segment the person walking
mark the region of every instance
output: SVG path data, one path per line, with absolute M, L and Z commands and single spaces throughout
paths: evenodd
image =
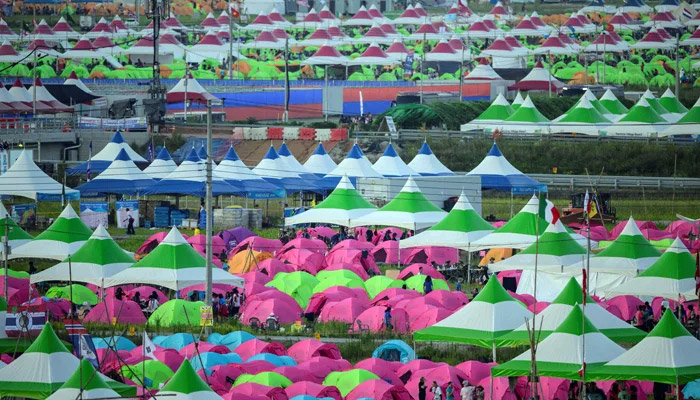
M 433 400 L 442 400 L 442 390 L 435 380 L 433 382 L 431 387 L 431 391 L 433 394 Z
M 445 392 L 445 399 L 448 400 L 454 400 L 454 388 L 452 382 L 450 381 L 447 386 Z

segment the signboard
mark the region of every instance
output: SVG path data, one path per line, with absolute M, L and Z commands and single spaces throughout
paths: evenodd
M 211 306 L 201 306 L 200 309 L 200 326 L 213 326 L 213 310 Z
M 108 228 L 108 212 L 109 210 L 107 202 L 80 202 L 80 220 L 93 230 L 101 224 L 104 228 Z
M 81 128 L 94 128 L 127 129 L 146 129 L 147 126 L 146 117 L 138 117 L 119 119 L 111 119 L 88 117 L 79 117 L 78 122 L 78 126 Z
M 5 173 L 9 168 L 9 156 L 7 150 L 0 150 L 0 175 Z
M 414 55 L 408 54 L 404 63 L 404 67 L 403 65 L 404 72 L 404 76 L 410 76 L 412 75 L 412 71 L 414 59 Z
M 396 133 L 397 131 L 392 116 L 386 116 L 385 118 L 386 122 L 389 132 Z
M 127 228 L 130 215 L 134 220 L 134 228 L 139 227 L 139 202 L 136 200 L 129 201 L 116 201 L 117 224 L 118 228 Z
M 254 192 L 248 193 L 247 197 L 251 199 L 263 199 L 278 198 L 282 198 L 286 197 L 286 193 L 284 189 L 280 189 L 278 190 L 267 192 Z
M 30 203 L 26 204 L 13 205 L 11 212 L 12 218 L 17 224 L 22 225 L 34 225 L 36 222 L 37 203 Z

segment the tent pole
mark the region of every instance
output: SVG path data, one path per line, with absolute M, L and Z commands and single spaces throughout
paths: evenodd
M 497 357 L 495 341 L 492 341 L 492 360 L 493 362 L 497 362 Z
M 213 173 L 212 168 L 212 107 L 211 100 L 207 100 L 207 148 L 206 171 L 206 260 L 206 291 L 205 302 L 209 307 L 212 303 L 212 229 L 213 222 L 212 209 L 212 177 Z M 211 334 L 211 327 L 207 327 L 207 335 Z
M 9 300 L 8 293 L 8 287 L 9 289 L 8 280 L 9 275 L 8 272 L 8 252 L 9 244 L 8 246 L 9 240 L 9 220 L 10 216 L 8 212 L 5 216 L 5 234 L 2 239 L 3 239 L 4 250 L 4 271 L 6 280 L 4 284 L 4 298 Z
M 513 188 L 511 188 L 510 199 L 510 218 L 514 217 L 513 216 Z M 483 210 L 482 211 L 483 213 Z

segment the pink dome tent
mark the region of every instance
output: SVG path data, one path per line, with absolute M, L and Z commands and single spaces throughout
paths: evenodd
M 363 325 L 368 325 L 370 332 L 379 332 L 386 331 L 386 327 L 384 323 L 384 315 L 387 307 L 379 306 L 374 306 L 369 308 L 360 314 L 353 323 L 354 327 L 357 323 L 357 321 L 361 321 Z M 402 333 L 406 333 L 409 331 L 408 318 L 406 311 L 399 309 L 392 309 L 391 313 L 392 317 L 393 332 Z
M 489 377 L 491 374 L 490 368 L 499 364 L 493 362 L 489 363 L 485 363 L 473 360 L 469 360 L 457 365 L 458 366 L 454 366 L 461 371 L 466 375 L 467 379 L 470 384 L 475 385 L 479 382 L 485 378 Z
M 413 398 L 405 388 L 401 385 L 392 385 L 382 380 L 374 379 L 370 379 L 359 384 L 346 396 L 346 400 L 356 400 L 369 398 L 377 400 L 412 400 Z
M 348 300 L 352 298 L 363 300 L 367 298 L 366 292 L 361 288 L 349 288 L 342 286 L 333 286 L 319 293 L 314 293 L 311 297 L 305 311 L 307 313 L 319 314 L 326 304 Z
M 319 321 L 324 322 L 341 322 L 351 324 L 366 310 L 370 307 L 369 300 L 367 300 L 356 298 L 347 298 L 340 301 L 328 302 L 324 305 L 319 316 Z
M 395 372 L 404 364 L 398 361 L 389 361 L 379 358 L 367 358 L 356 363 L 354 367 L 356 369 L 364 369 L 369 371 L 380 377 L 383 380 L 391 384 L 398 385 L 403 385 L 403 383 Z
M 312 358 L 297 365 L 301 368 L 305 369 L 313 374 L 322 382 L 328 374 L 334 371 L 343 371 L 351 369 L 352 365 L 348 361 L 343 359 L 335 360 L 324 357 L 312 357 Z
M 373 306 L 387 306 L 385 305 L 394 306 L 398 302 L 405 299 L 410 298 L 414 298 L 422 295 L 418 292 L 413 290 L 398 288 L 388 288 L 379 293 L 372 299 L 370 304 Z
M 411 318 L 409 320 L 410 331 L 413 332 L 429 327 L 437 323 L 451 315 L 454 312 L 443 308 L 432 307 L 422 311 L 416 315 L 411 314 Z
M 315 275 L 327 265 L 323 255 L 311 250 L 303 248 L 305 249 L 292 249 L 276 257 L 281 260 L 289 263 L 294 266 L 297 271 L 306 271 L 313 275 Z
M 257 270 L 267 275 L 272 278 L 278 273 L 283 272 L 289 273 L 294 271 L 293 266 L 282 261 L 274 258 L 268 258 L 258 263 Z
M 343 399 L 338 389 L 334 386 L 326 386 L 311 382 L 297 382 L 286 388 L 285 391 L 289 398 L 305 395 L 311 396 L 317 398 L 322 398 L 329 397 L 335 400 L 343 400 Z
M 440 279 L 445 280 L 445 277 L 431 265 L 424 263 L 416 263 L 402 269 L 398 276 L 398 279 L 405 280 L 413 276 L 421 274 L 429 276 L 434 279 Z
M 115 317 L 117 323 L 135 325 L 146 324 L 146 319 L 139 305 L 133 301 L 125 300 L 121 301 L 111 297 L 107 297 L 103 302 L 99 303 L 91 309 L 85 317 L 83 322 L 94 322 L 106 324 L 112 324 Z
M 296 238 L 286 243 L 277 253 L 277 255 L 283 254 L 293 249 L 305 249 L 321 254 L 325 254 L 327 250 L 326 244 L 322 240 L 316 239 Z
M 249 382 L 247 383 L 240 384 L 232 388 L 229 392 L 222 396 L 224 400 L 243 400 L 243 396 L 254 397 L 260 396 L 269 400 L 289 400 L 283 388 L 275 387 L 271 387 L 255 383 Z
M 280 250 L 283 246 L 280 240 L 276 239 L 269 239 L 263 238 L 256 236 L 246 238 L 242 241 L 230 252 L 229 257 L 233 256 L 239 252 L 252 248 L 252 250 L 260 252 L 267 252 L 273 254 Z
M 455 264 L 459 259 L 459 254 L 458 249 L 446 247 L 429 246 L 427 247 L 416 247 L 408 249 L 402 253 L 402 262 L 405 264 L 421 263 L 430 264 L 434 262 L 439 265 L 445 265 L 448 261 L 452 264 Z
M 301 307 L 294 301 L 283 302 L 278 299 L 271 299 L 262 301 L 251 301 L 247 302 L 241 311 L 243 315 L 241 322 L 245 324 L 250 324 L 251 318 L 257 318 L 263 325 L 271 313 L 279 318 L 279 323 L 284 325 L 293 323 L 300 318 L 302 311 Z
M 335 344 L 322 342 L 314 339 L 307 339 L 297 342 L 289 347 L 287 351 L 288 355 L 294 359 L 297 363 L 301 363 L 313 357 L 317 357 L 319 356 L 337 360 L 342 358 L 342 357 L 338 348 Z
M 255 355 L 262 353 L 269 353 L 280 356 L 288 355 L 283 345 L 277 342 L 265 342 L 258 339 L 252 339 L 242 343 L 233 350 L 233 352 L 239 355 L 245 361 Z

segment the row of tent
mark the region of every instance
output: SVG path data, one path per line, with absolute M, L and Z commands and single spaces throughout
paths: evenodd
M 609 89 L 599 100 L 591 91 L 585 91 L 581 98 L 564 114 L 552 120 L 548 119 L 537 109 L 529 95 L 525 98 L 518 92 L 512 105 L 500 94 L 485 111 L 473 120 L 461 126 L 462 131 L 484 130 L 489 131 L 540 133 L 576 133 L 600 136 L 652 136 L 695 135 L 700 127 L 700 98 L 689 111 L 668 88 L 659 99 L 648 89 L 632 108 L 627 109 Z M 535 84 L 539 88 L 547 85 L 546 81 L 531 81 L 526 78 L 515 86 L 522 87 Z

